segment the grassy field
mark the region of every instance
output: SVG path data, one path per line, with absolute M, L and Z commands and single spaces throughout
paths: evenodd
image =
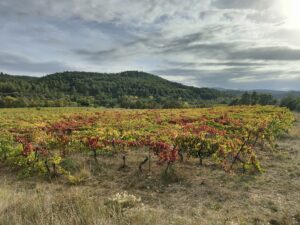
M 76 170 L 76 178 L 84 178 L 75 185 L 59 177 L 50 180 L 39 177 L 20 177 L 10 168 L 0 163 L 0 224 L 7 225 L 27 224 L 34 225 L 56 224 L 60 225 L 75 224 L 115 224 L 126 225 L 155 224 L 159 225 L 176 224 L 180 225 L 205 224 L 228 225 L 248 224 L 295 225 L 300 224 L 300 130 L 299 115 L 296 115 L 297 121 L 288 135 L 283 136 L 277 141 L 276 148 L 272 151 L 268 150 L 260 151 L 258 157 L 263 159 L 261 162 L 264 173 L 229 173 L 219 169 L 208 159 L 201 167 L 196 163 L 197 159 L 191 159 L 183 163 L 177 163 L 173 166 L 174 172 L 166 176 L 159 167 L 153 167 L 150 172 L 140 173 L 137 169 L 138 163 L 142 161 L 145 154 L 141 152 L 135 152 L 128 160 L 128 167 L 122 170 L 118 169 L 122 163 L 120 156 L 102 155 L 99 165 L 94 166 L 92 159 L 87 160 L 76 154 L 72 156 L 78 163 L 80 169 Z

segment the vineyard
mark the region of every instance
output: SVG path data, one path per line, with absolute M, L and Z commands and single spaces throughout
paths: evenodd
M 272 150 L 276 145 L 276 138 L 289 130 L 293 124 L 294 116 L 290 111 L 284 108 L 269 106 L 245 106 L 241 107 L 221 107 L 196 109 L 148 110 L 111 110 L 86 108 L 14 109 L 0 111 L 0 158 L 3 164 L 24 175 L 55 177 L 61 176 L 76 182 L 76 178 L 65 165 L 70 156 L 76 155 L 88 159 L 96 168 L 101 162 L 103 157 L 110 155 L 120 162 L 119 170 L 129 167 L 134 168 L 141 173 L 146 173 L 158 167 L 167 174 L 176 164 L 183 164 L 191 160 L 200 165 L 205 164 L 206 160 L 213 162 L 216 167 L 227 172 L 240 172 L 255 171 L 259 173 L 263 171 L 257 156 L 258 152 L 264 150 Z M 128 165 L 128 159 L 136 153 L 144 154 L 143 159 L 135 165 Z

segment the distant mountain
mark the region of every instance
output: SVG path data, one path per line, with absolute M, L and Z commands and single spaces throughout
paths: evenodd
M 220 91 L 229 95 L 236 96 L 241 96 L 244 92 L 248 91 L 247 92 L 251 93 L 255 91 L 256 92 L 259 94 L 271 94 L 275 99 L 279 99 L 289 96 L 287 95 L 292 95 L 298 97 L 300 97 L 300 91 L 292 91 L 294 90 L 287 91 L 275 90 L 263 89 L 259 89 L 241 90 L 236 90 L 221 88 L 217 87 L 213 89 L 215 89 Z
M 210 88 L 197 88 L 169 81 L 157 76 L 147 73 L 135 71 L 130 71 L 118 73 L 102 73 L 80 72 L 70 72 L 56 73 L 42 77 L 14 76 L 0 73 L 0 107 L 50 106 L 97 106 L 114 107 L 137 108 L 143 108 L 180 107 L 188 104 L 196 106 L 210 102 L 223 102 L 234 97 L 230 92 L 225 92 Z
M 300 97 L 300 91 L 286 91 L 272 90 L 262 89 L 259 89 L 255 90 L 252 91 L 256 91 L 258 93 L 262 93 L 271 94 L 274 98 L 279 99 L 280 99 L 289 95 L 291 95 L 295 96 Z

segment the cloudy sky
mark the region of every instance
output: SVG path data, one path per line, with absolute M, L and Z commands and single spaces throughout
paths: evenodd
M 118 72 L 126 70 L 139 70 L 153 73 L 170 80 L 201 87 L 218 87 L 238 89 L 261 89 L 300 90 L 300 0 L 155 0 L 0 0 L 0 71 L 12 74 L 21 74 L 39 76 L 55 72 L 70 70 L 105 72 Z

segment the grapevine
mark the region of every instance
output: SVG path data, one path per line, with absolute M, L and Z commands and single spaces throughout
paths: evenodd
M 155 165 L 160 166 L 165 164 L 168 168 L 176 163 L 183 163 L 191 158 L 197 158 L 201 167 L 208 160 L 212 161 L 227 171 L 234 171 L 242 168 L 245 172 L 249 167 L 261 172 L 261 167 L 257 155 L 262 150 L 274 149 L 276 138 L 290 129 L 294 120 L 293 114 L 288 109 L 271 106 L 237 106 L 235 107 L 219 107 L 199 109 L 155 110 L 99 110 L 95 109 L 80 113 L 64 111 L 54 112 L 50 110 L 46 116 L 43 112 L 36 112 L 33 116 L 21 117 L 15 114 L 9 116 L 5 113 L 1 118 L 4 125 L 0 128 L 1 135 L 0 144 L 0 159 L 8 164 L 13 164 L 25 169 L 42 173 L 62 174 L 67 173 L 60 165 L 66 157 L 76 153 L 86 155 L 87 150 L 91 153 L 96 164 L 98 164 L 99 152 L 110 152 L 115 155 L 122 154 L 124 168 L 126 165 L 126 159 L 135 151 L 145 151 L 145 159 L 138 164 L 139 171 L 143 171 L 142 166 L 148 161 L 150 170 L 151 155 L 157 158 Z

